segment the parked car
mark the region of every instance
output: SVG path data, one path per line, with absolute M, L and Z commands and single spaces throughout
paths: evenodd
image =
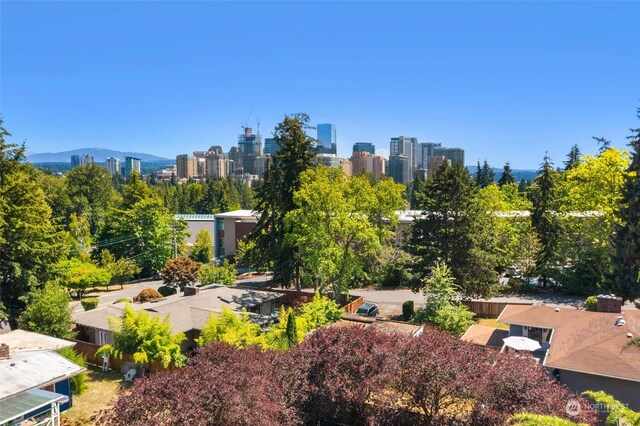
M 358 308 L 356 312 L 357 315 L 365 316 L 370 317 L 375 317 L 378 315 L 379 311 L 378 306 L 374 304 L 370 303 L 365 303 Z

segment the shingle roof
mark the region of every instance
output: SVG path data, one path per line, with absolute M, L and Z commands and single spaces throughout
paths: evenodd
M 206 288 L 202 288 L 197 295 L 189 296 L 182 294 L 171 295 L 159 301 L 143 303 L 144 304 L 131 303 L 130 307 L 136 311 L 144 310 L 150 314 L 162 317 L 169 315 L 169 320 L 173 333 L 186 332 L 193 329 L 202 329 L 210 314 L 221 314 L 223 306 L 239 313 L 244 308 L 248 309 L 266 302 L 280 298 L 283 294 L 263 291 L 256 291 L 224 286 L 212 286 Z M 119 318 L 124 310 L 125 302 L 89 311 L 77 313 L 72 316 L 77 324 L 107 330 L 109 329 L 109 317 Z M 250 312 L 249 316 L 256 316 Z
M 501 329 L 477 324 L 473 324 L 460 339 L 468 342 L 484 346 L 488 346 L 496 348 L 501 348 L 503 345 L 503 339 L 509 336 L 509 331 L 505 329 Z
M 618 378 L 640 382 L 640 348 L 629 344 L 632 339 L 626 336 L 629 332 L 634 339 L 640 337 L 640 311 L 624 311 L 620 314 L 610 313 L 590 312 L 579 310 L 556 309 L 542 306 L 508 305 L 499 316 L 498 321 L 505 323 L 553 329 L 550 344 L 544 363 L 548 367 Z M 616 326 L 615 322 L 619 316 L 626 322 L 621 326 Z

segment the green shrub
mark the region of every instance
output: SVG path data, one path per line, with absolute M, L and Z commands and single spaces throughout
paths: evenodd
M 597 309 L 597 296 L 592 295 L 592 296 L 587 297 L 584 303 L 584 306 L 585 310 L 590 311 L 594 311 L 594 313 Z
M 474 322 L 473 318 L 476 314 L 468 310 L 470 309 L 463 305 L 448 305 L 436 311 L 433 322 L 437 324 L 440 329 L 460 337 Z
M 402 312 L 404 320 L 407 321 L 413 316 L 415 312 L 414 309 L 414 303 L 412 300 L 408 300 L 403 303 L 402 308 Z
M 222 265 L 218 266 L 213 264 L 206 264 L 201 267 L 199 271 L 200 283 L 202 285 L 221 284 L 229 286 L 236 286 L 236 277 L 237 271 L 234 265 L 229 263 L 225 259 Z
M 134 302 L 139 303 L 143 303 L 163 298 L 162 294 L 158 292 L 158 290 L 152 288 L 148 288 L 142 290 L 133 300 Z
M 85 298 L 81 299 L 81 303 L 85 311 L 91 310 L 97 308 L 99 302 L 99 298 L 97 297 L 87 297 L 89 298 Z
M 116 300 L 111 304 L 115 304 L 123 302 L 131 302 L 131 299 L 127 298 L 120 298 Z
M 164 286 L 162 286 L 158 288 L 158 292 L 164 297 L 166 297 L 177 293 L 177 289 L 174 287 Z
M 79 395 L 83 393 L 88 387 L 87 380 L 87 374 L 83 372 L 80 374 L 75 376 L 70 379 L 71 386 L 71 390 L 75 395 Z M 71 347 L 67 347 L 57 351 L 64 357 L 78 365 L 85 368 L 87 366 L 84 355 L 77 352 Z

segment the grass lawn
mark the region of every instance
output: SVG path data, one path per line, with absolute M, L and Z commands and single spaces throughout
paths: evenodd
M 497 322 L 495 319 L 486 319 L 480 318 L 482 319 L 478 319 L 477 323 L 480 325 L 498 328 L 503 329 L 509 329 L 509 326 L 506 324 Z
M 93 416 L 99 413 L 99 411 L 108 407 L 115 398 L 123 382 L 123 375 L 118 371 L 112 371 L 104 372 L 98 367 L 91 365 L 87 366 L 87 380 L 88 388 L 82 395 L 73 397 L 73 407 L 62 415 L 64 425 L 74 426 L 79 425 L 90 425 L 95 424 L 95 420 L 91 420 Z

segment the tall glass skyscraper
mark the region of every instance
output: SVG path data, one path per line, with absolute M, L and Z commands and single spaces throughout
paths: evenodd
M 353 146 L 353 152 L 367 152 L 371 154 L 375 154 L 375 145 L 369 142 L 356 142 Z
M 320 152 L 326 152 L 336 154 L 336 128 L 334 124 L 325 123 L 323 124 L 317 124 L 317 142 L 319 149 L 321 146 Z

